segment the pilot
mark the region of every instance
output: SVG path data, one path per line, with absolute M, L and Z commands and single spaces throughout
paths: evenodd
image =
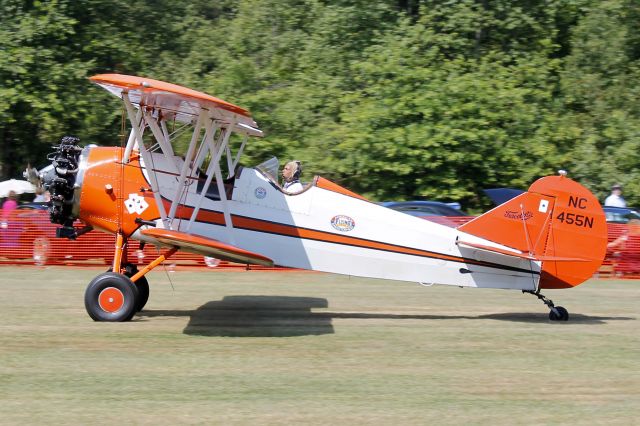
M 282 171 L 282 176 L 284 181 L 283 188 L 285 190 L 288 192 L 297 192 L 302 191 L 303 187 L 299 179 L 302 170 L 300 161 L 294 160 L 286 163 Z

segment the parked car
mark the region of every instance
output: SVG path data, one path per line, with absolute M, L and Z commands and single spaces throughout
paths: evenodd
M 48 202 L 29 202 L 27 203 L 23 203 L 18 205 L 17 209 L 20 210 L 48 210 L 49 204 Z
M 386 202 L 381 203 L 382 206 L 411 215 L 420 217 L 429 216 L 441 216 L 458 217 L 467 216 L 467 214 L 460 209 L 458 203 L 446 203 L 435 201 L 421 201 L 418 200 L 414 201 Z
M 607 223 L 620 223 L 624 224 L 629 222 L 629 220 L 634 219 L 640 220 L 640 212 L 633 208 L 626 208 L 618 207 L 604 206 L 603 209 L 605 213 Z
M 603 206 L 603 209 L 605 213 L 607 223 L 615 223 L 626 224 L 632 219 L 636 219 L 640 220 L 640 212 L 634 208 L 623 208 L 619 207 Z M 496 205 L 499 205 L 524 192 L 525 191 L 509 188 L 498 188 L 494 189 L 488 189 L 484 191 Z
M 483 191 L 496 206 L 500 205 L 521 194 L 525 192 L 525 191 L 519 189 L 509 188 L 493 188 L 489 189 L 484 189 Z

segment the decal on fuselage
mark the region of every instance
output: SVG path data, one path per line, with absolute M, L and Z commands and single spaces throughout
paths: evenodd
M 511 219 L 525 220 L 525 221 L 533 217 L 533 213 L 531 211 L 521 212 L 507 210 L 504 214 L 504 217 Z
M 335 215 L 331 220 L 331 224 L 333 228 L 339 231 L 343 232 L 347 232 L 353 230 L 355 226 L 355 221 L 351 217 L 343 215 Z
M 257 187 L 254 191 L 254 193 L 255 197 L 259 199 L 263 199 L 266 197 L 267 193 L 266 189 L 263 187 Z
M 540 201 L 538 211 L 542 213 L 546 213 L 548 209 L 549 203 L 549 201 L 544 199 L 543 199 L 541 200 Z
M 146 200 L 141 196 L 134 193 L 130 193 L 128 199 L 124 201 L 127 211 L 131 214 L 135 213 L 139 215 L 143 213 L 149 206 Z

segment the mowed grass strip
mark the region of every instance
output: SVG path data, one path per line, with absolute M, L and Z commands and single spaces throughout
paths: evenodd
M 571 312 L 569 323 L 549 322 L 547 308 L 534 297 L 513 291 L 463 289 L 440 286 L 425 288 L 415 284 L 300 272 L 154 272 L 148 275 L 152 294 L 146 309 L 129 323 L 96 323 L 83 310 L 84 287 L 101 270 L 91 269 L 0 267 L 0 424 L 336 424 L 490 424 L 494 425 L 533 424 L 637 424 L 640 411 L 640 334 L 638 329 L 639 281 L 592 281 L 572 290 L 548 291 L 548 296 Z

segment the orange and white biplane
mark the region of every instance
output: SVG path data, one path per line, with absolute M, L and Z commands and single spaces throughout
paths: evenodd
M 38 179 L 52 194 L 50 209 L 51 222 L 62 224 L 58 236 L 74 238 L 91 228 L 115 234 L 115 255 L 111 271 L 98 275 L 87 287 L 84 301 L 89 315 L 96 321 L 127 321 L 143 308 L 150 294 L 145 274 L 180 250 L 247 264 L 276 265 L 364 277 L 479 288 L 512 289 L 534 294 L 550 308 L 550 320 L 568 320 L 568 312 L 541 294 L 542 289 L 572 288 L 591 277 L 604 259 L 607 240 L 605 217 L 598 200 L 584 187 L 562 174 L 540 178 L 524 193 L 456 229 L 417 218 L 378 205 L 322 177 L 316 177 L 298 193 L 288 193 L 278 184 L 278 161 L 274 158 L 254 167 L 241 167 L 239 160 L 249 139 L 264 136 L 247 110 L 201 92 L 157 80 L 125 75 L 107 74 L 90 77 L 93 82 L 122 99 L 131 129 L 126 144 L 120 147 L 79 146 L 77 138 L 65 137 L 49 157 L 53 163 L 36 174 Z M 165 248 L 165 253 L 139 270 L 127 261 L 125 248 L 131 239 Z M 183 157 L 173 151 L 182 142 L 186 153 Z M 87 225 L 83 228 L 73 228 L 76 218 Z

